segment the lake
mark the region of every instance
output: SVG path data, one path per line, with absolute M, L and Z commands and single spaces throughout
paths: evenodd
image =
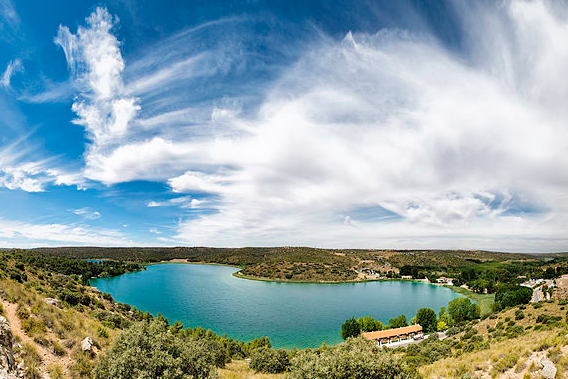
M 90 284 L 105 292 L 111 293 L 116 301 L 130 304 L 155 315 L 159 312 L 172 322 L 178 320 L 188 327 L 198 326 L 247 341 L 260 336 L 268 336 L 276 348 L 292 348 L 319 347 L 321 343 L 334 344 L 341 342 L 339 331 L 343 322 L 353 316 L 358 317 L 370 315 L 386 324 L 390 318 L 403 314 L 410 320 L 420 307 L 429 307 L 437 311 L 459 295 L 447 288 L 428 284 L 405 281 L 386 281 L 342 284 L 312 284 L 267 282 L 242 279 L 232 275 L 238 268 L 220 266 L 177 263 L 167 263 L 148 266 L 146 270 L 114 277 L 92 280 Z

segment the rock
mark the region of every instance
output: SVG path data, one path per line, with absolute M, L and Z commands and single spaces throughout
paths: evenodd
M 554 364 L 554 363 L 549 360 L 544 360 L 539 363 L 541 363 L 543 367 L 541 373 L 542 377 L 545 379 L 553 379 L 556 377 L 557 369 Z
M 58 307 L 59 308 L 63 308 L 63 306 L 60 300 L 52 298 L 47 298 L 44 300 L 46 304 Z
M 16 372 L 15 361 L 12 349 L 12 338 L 13 340 L 11 329 L 9 324 L 5 317 L 0 316 L 0 379 L 11 379 L 16 378 Z
M 81 347 L 83 352 L 85 352 L 93 354 L 94 352 L 93 348 L 94 346 L 94 341 L 89 337 L 87 337 L 81 341 Z

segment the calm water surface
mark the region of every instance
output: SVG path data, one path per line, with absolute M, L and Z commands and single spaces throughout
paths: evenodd
M 275 347 L 293 348 L 318 347 L 321 343 L 334 344 L 341 341 L 339 334 L 340 326 L 347 318 L 370 315 L 384 323 L 397 315 L 405 314 L 409 320 L 420 307 L 429 307 L 437 311 L 459 295 L 447 288 L 421 283 L 391 281 L 345 284 L 304 284 L 265 282 L 240 279 L 231 275 L 239 269 L 221 266 L 167 263 L 150 266 L 144 271 L 122 275 L 117 277 L 92 280 L 91 284 L 102 291 L 111 293 L 117 301 L 130 304 L 155 315 L 159 312 L 172 322 L 178 320 L 188 327 L 200 326 L 238 339 L 247 340 L 264 335 L 269 337 Z

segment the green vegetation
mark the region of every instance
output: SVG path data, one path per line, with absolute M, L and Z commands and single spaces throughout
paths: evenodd
M 428 308 L 422 308 L 417 311 L 416 318 L 416 323 L 422 326 L 424 333 L 431 333 L 437 331 L 438 322 L 436 314 L 432 309 Z
M 494 310 L 501 310 L 505 308 L 514 306 L 522 304 L 528 304 L 532 297 L 533 293 L 532 289 L 525 287 L 510 285 L 506 285 L 508 286 L 503 286 L 496 292 L 495 297 Z
M 480 317 L 480 308 L 478 304 L 472 303 L 470 299 L 466 298 L 456 298 L 448 303 L 447 311 L 451 320 L 452 320 L 452 324 L 459 324 L 465 321 L 472 320 L 476 319 Z
M 343 323 L 341 327 L 340 333 L 341 337 L 345 340 L 349 338 L 358 336 L 359 335 L 361 331 L 361 327 L 358 321 L 354 318 L 350 318 Z
M 94 379 L 123 378 L 141 379 L 150 377 L 168 379 L 203 378 L 212 378 L 216 377 L 215 365 L 225 364 L 225 352 L 222 345 L 212 346 L 204 341 L 185 341 L 168 333 L 168 325 L 162 320 L 137 322 L 119 336 L 108 353 L 100 359 L 94 369 Z
M 326 347 L 316 350 L 307 349 L 297 353 L 292 359 L 290 370 L 285 378 L 292 379 L 341 379 L 345 378 L 386 379 L 409 379 L 418 378 L 417 373 L 409 368 L 389 351 L 379 349 L 374 343 L 358 338 L 351 338 L 333 347 Z
M 479 305 L 481 314 L 483 316 L 491 313 L 493 309 L 493 305 L 495 297 L 495 293 L 489 294 L 479 294 L 468 290 L 461 287 L 453 286 L 452 285 L 451 289 L 455 292 L 469 298 Z
M 58 257 L 82 259 L 109 259 L 120 262 L 150 263 L 178 259 L 194 262 L 210 263 L 236 266 L 242 269 L 237 275 L 242 277 L 267 280 L 302 282 L 339 282 L 369 280 L 384 278 L 399 278 L 403 275 L 410 275 L 414 278 L 427 278 L 434 280 L 441 276 L 448 276 L 457 279 L 456 284 L 467 283 L 473 291 L 491 293 L 499 282 L 506 283 L 516 279 L 517 275 L 527 275 L 531 277 L 543 277 L 563 273 L 568 266 L 568 259 L 562 255 L 539 256 L 526 254 L 516 254 L 480 251 L 443 251 L 437 250 L 425 251 L 403 250 L 322 249 L 304 247 L 212 248 L 201 247 L 153 248 L 115 248 L 70 247 L 66 248 L 45 248 L 30 250 L 30 255 L 46 257 Z
M 529 291 L 516 286 L 518 275 L 555 277 L 564 271 L 565 257 L 557 254 L 546 260 L 537 258 L 508 255 L 508 260 L 496 253 L 435 252 L 419 266 L 416 275 L 422 273 L 432 279 L 443 274 L 468 283 L 479 281 L 476 291 L 493 293 L 474 293 L 458 287 L 453 290 L 467 294 L 468 298 L 454 300 L 436 316 L 433 310 L 422 308 L 413 320 L 423 326 L 426 332 L 446 329 L 447 339 L 437 340 L 437 333 L 423 342 L 394 350 L 379 349 L 371 342 L 352 337 L 362 332 L 407 325 L 406 317 L 392 318 L 386 326 L 369 316 L 347 320 L 341 330 L 346 341 L 336 346 L 298 351 L 273 350 L 268 339 L 263 337 L 247 343 L 222 336 L 201 328 L 186 328 L 179 322 L 171 323 L 160 315 L 154 317 L 126 304 L 119 304 L 108 294 L 100 293 L 87 285 L 85 279 L 94 276 L 105 276 L 138 269 L 145 259 L 159 256 L 160 249 L 142 249 L 138 259 L 124 259 L 122 255 L 137 249 L 115 249 L 116 256 L 103 256 L 114 260 L 101 263 L 85 262 L 81 258 L 102 258 L 102 256 L 67 256 L 65 251 L 0 251 L 0 313 L 15 319 L 21 327 L 16 350 L 18 362 L 24 361 L 26 378 L 34 378 L 43 372 L 49 372 L 52 378 L 159 378 L 220 377 L 227 379 L 405 378 L 432 377 L 458 377 L 478 371 L 494 376 L 514 372 L 520 375 L 535 374 L 539 351 L 553 361 L 561 377 L 568 372 L 568 360 L 562 350 L 568 343 L 566 299 L 527 305 Z M 389 267 L 392 278 L 400 274 L 397 268 L 425 258 L 428 252 L 339 251 L 307 248 L 306 269 L 291 278 L 308 276 L 328 258 L 336 265 L 347 263 L 349 271 L 374 259 L 376 267 Z M 205 252 L 214 251 L 211 260 L 251 260 L 240 267 L 257 269 L 268 266 L 278 268 L 276 257 L 285 257 L 298 265 L 305 248 L 251 249 L 168 249 L 168 254 L 196 252 L 195 261 L 205 261 Z M 331 277 L 332 267 L 324 263 L 322 274 L 310 278 L 343 278 L 339 269 Z M 94 352 L 82 353 L 81 342 L 88 335 L 94 342 Z M 440 264 L 444 257 L 452 263 L 444 267 Z M 496 302 L 493 312 L 488 305 L 494 298 Z M 563 292 L 552 290 L 553 300 Z M 239 371 L 243 376 L 230 376 Z
M 288 370 L 290 366 L 290 358 L 288 353 L 284 350 L 277 350 L 269 348 L 260 348 L 253 351 L 251 355 L 249 367 L 253 370 L 263 373 L 281 373 Z

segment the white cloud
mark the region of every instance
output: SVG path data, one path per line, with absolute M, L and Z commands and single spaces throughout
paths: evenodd
M 207 203 L 206 201 L 193 198 L 186 196 L 174 198 L 164 201 L 150 201 L 147 203 L 147 207 L 163 207 L 176 206 L 182 208 L 189 208 L 196 209 Z
M 28 192 L 44 192 L 46 185 L 76 185 L 78 188 L 82 188 L 82 175 L 75 173 L 71 173 L 64 170 L 51 168 L 54 163 L 53 159 L 32 160 L 32 161 L 27 160 L 33 153 L 33 149 L 23 146 L 22 142 L 24 138 L 7 145 L 0 149 L 0 186 L 12 190 L 22 190 Z
M 18 72 L 23 72 L 24 69 L 22 63 L 20 59 L 17 59 L 13 60 L 8 63 L 6 68 L 0 79 L 0 85 L 4 87 L 10 87 L 10 85 L 11 79 L 14 74 Z
M 126 91 L 122 82 L 123 63 L 117 39 L 111 34 L 112 17 L 99 9 L 74 36 L 62 28 L 61 37 L 72 71 L 81 60 L 87 69 L 76 75 L 86 83 L 85 100 L 73 105 L 94 144 L 87 155 L 86 177 L 108 184 L 136 180 L 166 181 L 175 193 L 205 193 L 216 200 L 207 206 L 215 212 L 189 217 L 179 225 L 177 239 L 196 245 L 295 245 L 377 247 L 477 248 L 533 251 L 566 249 L 568 224 L 568 160 L 564 158 L 568 147 L 568 84 L 563 80 L 568 62 L 568 21 L 543 0 L 528 1 L 510 0 L 501 5 L 463 5 L 464 52 L 450 51 L 430 36 L 385 30 L 375 35 L 349 33 L 343 42 L 326 41 L 312 48 L 292 67 L 281 73 L 256 113 L 242 116 L 239 104 L 216 107 L 206 104 L 210 117 L 196 116 L 176 89 L 193 84 L 188 76 L 178 82 L 170 80 L 179 67 L 187 68 L 190 77 L 221 72 L 228 63 L 220 62 L 210 72 L 199 66 L 200 59 L 210 60 L 215 54 L 196 55 L 178 46 L 189 56 L 175 56 L 169 68 L 156 63 L 156 53 L 139 59 L 132 73 L 144 73 L 139 81 L 130 75 Z M 147 206 L 166 206 L 164 202 L 150 201 Z M 175 39 L 166 43 L 172 49 Z M 141 113 L 144 120 L 134 120 Z
M 101 213 L 97 211 L 93 211 L 92 209 L 88 207 L 83 207 L 85 208 L 74 209 L 72 212 L 77 215 L 79 215 L 88 220 L 93 220 L 98 219 L 101 217 Z
M 139 109 L 136 98 L 126 96 L 122 80 L 122 72 L 124 68 L 124 62 L 119 48 L 120 44 L 111 31 L 118 20 L 112 17 L 105 8 L 98 8 L 86 19 L 87 27 L 79 27 L 76 34 L 72 34 L 67 27 L 60 26 L 58 34 L 54 41 L 63 49 L 70 69 L 81 91 L 81 96 L 73 103 L 72 110 L 80 117 L 73 122 L 80 125 L 84 126 L 92 143 L 86 152 L 87 176 L 91 165 L 95 165 L 101 155 L 120 144 L 127 133 L 130 124 Z
M 107 229 L 100 229 L 92 228 L 86 225 L 74 224 L 69 225 L 53 223 L 51 224 L 36 224 L 0 218 L 0 243 L 4 246 L 12 246 L 25 247 L 55 245 L 85 245 L 108 246 L 131 246 L 135 244 L 126 238 L 118 231 Z
M 12 28 L 20 23 L 19 17 L 11 1 L 12 0 L 0 0 L 0 32 L 4 31 L 7 28 Z
M 151 233 L 156 234 L 160 235 L 158 234 L 163 234 L 156 228 L 150 228 L 149 231 Z

